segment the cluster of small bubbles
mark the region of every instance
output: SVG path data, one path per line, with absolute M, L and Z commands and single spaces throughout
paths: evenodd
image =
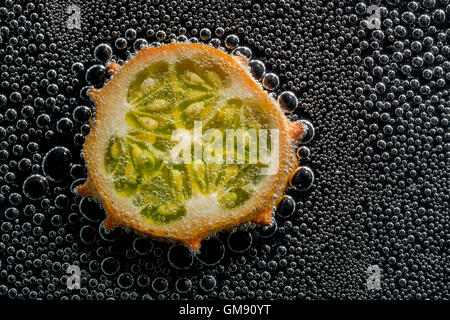
M 78 1 L 82 14 L 80 29 L 67 27 L 67 8 L 73 2 L 56 0 L 25 3 L 7 0 L 0 5 L 0 296 L 12 299 L 151 299 L 155 298 L 294 299 L 448 299 L 446 253 L 448 222 L 449 97 L 449 4 L 447 0 L 400 1 L 247 1 L 190 1 L 112 2 L 107 6 L 97 1 Z M 121 64 L 143 46 L 156 46 L 174 41 L 205 43 L 248 59 L 249 72 L 275 97 L 288 116 L 301 121 L 304 129 L 297 152 L 302 164 L 291 176 L 286 196 L 280 198 L 272 224 L 216 235 L 203 241 L 199 252 L 192 254 L 180 245 L 162 244 L 117 228 L 109 231 L 104 228 L 104 212 L 97 202 L 72 193 L 87 178 L 80 150 L 89 131 L 88 119 L 95 116 L 95 108 L 87 92 L 93 87 L 101 87 L 108 79 L 107 66 L 111 61 Z M 68 265 L 79 265 L 82 271 L 80 290 L 70 291 L 66 285 Z M 367 267 L 377 265 L 381 271 L 381 289 L 366 289 Z M 372 29 L 370 8 L 372 4 L 379 6 L 380 26 Z

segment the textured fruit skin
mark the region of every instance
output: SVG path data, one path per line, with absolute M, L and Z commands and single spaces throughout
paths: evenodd
M 114 62 L 112 62 L 107 66 L 106 71 L 107 73 L 111 75 L 115 74 L 120 68 L 120 65 Z
M 166 240 L 176 241 L 182 243 L 194 251 L 199 249 L 201 240 L 213 234 L 223 230 L 231 229 L 239 225 L 254 223 L 261 225 L 266 225 L 272 223 L 272 214 L 276 201 L 276 197 L 282 194 L 287 183 L 289 175 L 298 165 L 298 160 L 295 155 L 295 140 L 301 136 L 303 131 L 300 123 L 290 121 L 279 106 L 262 88 L 251 76 L 247 69 L 247 60 L 242 57 L 234 57 L 214 48 L 201 44 L 189 44 L 174 43 L 154 48 L 144 48 L 115 73 L 111 80 L 100 89 L 91 89 L 89 93 L 96 105 L 97 115 L 95 121 L 90 121 L 91 131 L 87 137 L 83 149 L 83 156 L 88 167 L 89 175 L 85 183 L 76 190 L 79 195 L 95 198 L 102 206 L 106 213 L 105 228 L 109 229 L 119 226 L 132 229 L 139 233 Z M 267 178 L 263 189 L 259 190 L 246 204 L 220 217 L 207 217 L 201 220 L 191 221 L 188 216 L 180 221 L 161 226 L 151 225 L 133 212 L 133 208 L 122 200 L 108 184 L 103 165 L 103 158 L 104 148 L 108 134 L 112 130 L 116 106 L 120 105 L 128 87 L 130 78 L 134 76 L 138 71 L 156 61 L 164 59 L 176 59 L 194 54 L 202 55 L 219 63 L 239 84 L 242 89 L 258 98 L 258 105 L 265 113 L 269 115 L 275 127 L 280 130 L 279 156 L 279 164 L 277 173 Z

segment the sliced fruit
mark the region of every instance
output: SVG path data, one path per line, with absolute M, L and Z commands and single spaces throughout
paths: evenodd
M 97 107 L 96 119 L 86 140 L 83 151 L 89 172 L 89 177 L 84 185 L 78 188 L 78 194 L 94 197 L 102 203 L 107 215 L 105 227 L 125 226 L 151 236 L 182 242 L 193 250 L 198 249 L 201 240 L 216 232 L 250 222 L 269 225 L 277 196 L 282 194 L 290 173 L 298 166 L 295 154 L 295 139 L 302 134 L 302 125 L 289 121 L 279 106 L 250 75 L 244 62 L 216 49 L 202 44 L 170 44 L 155 48 L 144 48 L 121 68 L 103 88 L 89 91 Z M 254 154 L 256 146 L 269 152 L 267 157 L 259 157 Z M 184 155 L 183 161 L 172 161 L 174 156 Z M 269 141 L 265 145 L 259 139 L 265 135 Z

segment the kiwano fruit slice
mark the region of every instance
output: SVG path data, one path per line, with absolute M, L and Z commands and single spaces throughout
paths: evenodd
M 96 119 L 91 122 L 91 130 L 84 144 L 83 153 L 89 172 L 88 179 L 77 191 L 80 195 L 96 198 L 106 211 L 105 227 L 109 229 L 119 225 L 153 237 L 181 242 L 193 250 L 197 250 L 202 239 L 222 230 L 251 222 L 263 225 L 271 223 L 271 216 L 277 197 L 282 194 L 290 173 L 298 166 L 295 154 L 295 141 L 302 133 L 301 125 L 288 119 L 280 107 L 249 74 L 245 58 L 231 56 L 207 45 L 175 43 L 153 48 L 143 48 L 120 69 L 102 89 L 92 89 L 89 93 L 96 105 Z

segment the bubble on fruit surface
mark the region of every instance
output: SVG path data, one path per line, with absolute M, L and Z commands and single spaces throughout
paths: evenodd
M 300 120 L 300 122 L 303 128 L 303 133 L 301 138 L 301 142 L 304 144 L 310 143 L 312 139 L 313 139 L 315 134 L 315 130 L 313 126 L 310 121 L 306 120 Z
M 298 101 L 294 93 L 293 93 L 289 91 L 283 91 L 278 97 L 278 102 L 281 107 L 287 112 L 294 112 L 298 105 Z
M 233 55 L 237 55 L 245 57 L 248 60 L 250 60 L 252 56 L 252 52 L 250 48 L 242 46 L 238 47 L 236 47 L 232 52 Z
M 109 229 L 109 230 L 104 227 L 104 220 L 99 226 L 99 234 L 102 239 L 109 242 L 113 242 L 119 240 L 121 237 L 123 233 L 123 229 L 121 228 L 115 228 Z
M 225 254 L 225 247 L 222 240 L 216 237 L 212 237 L 202 241 L 199 253 L 194 256 L 203 264 L 208 266 L 212 266 L 217 264 L 221 262 Z
M 266 70 L 265 66 L 263 62 L 259 60 L 251 60 L 248 65 L 250 72 L 255 79 L 257 80 L 261 80 L 265 74 Z
M 152 287 L 154 291 L 158 293 L 162 293 L 166 291 L 168 288 L 168 280 L 163 277 L 156 277 L 152 282 Z
M 234 232 L 229 234 L 227 240 L 228 247 L 234 252 L 241 253 L 247 251 L 251 246 L 253 240 L 252 237 L 251 233 L 246 230 L 238 230 Z
M 280 201 L 279 201 L 277 209 L 277 216 L 284 218 L 287 218 L 293 215 L 295 211 L 296 206 L 295 201 L 291 196 L 287 195 L 284 195 Z
M 79 210 L 82 215 L 88 220 L 94 222 L 99 222 L 103 220 L 105 216 L 104 210 L 102 209 L 96 201 L 90 198 L 86 197 L 84 197 L 80 202 L 79 206 Z
M 258 227 L 255 233 L 256 233 L 257 236 L 261 238 L 269 238 L 273 236 L 277 231 L 278 229 L 278 225 L 276 220 L 274 218 L 271 223 L 267 225 Z
M 305 191 L 309 189 L 313 185 L 314 179 L 314 174 L 312 170 L 308 167 L 304 166 L 301 166 L 292 173 L 291 172 L 291 176 L 289 180 L 289 184 L 294 188 L 300 191 Z
M 169 263 L 175 268 L 178 269 L 187 269 L 192 265 L 194 257 L 188 248 L 182 245 L 176 244 L 170 247 L 167 254 Z
M 262 83 L 265 89 L 272 91 L 275 90 L 278 86 L 280 81 L 278 76 L 276 74 L 272 73 L 266 73 L 263 78 L 262 81 Z

